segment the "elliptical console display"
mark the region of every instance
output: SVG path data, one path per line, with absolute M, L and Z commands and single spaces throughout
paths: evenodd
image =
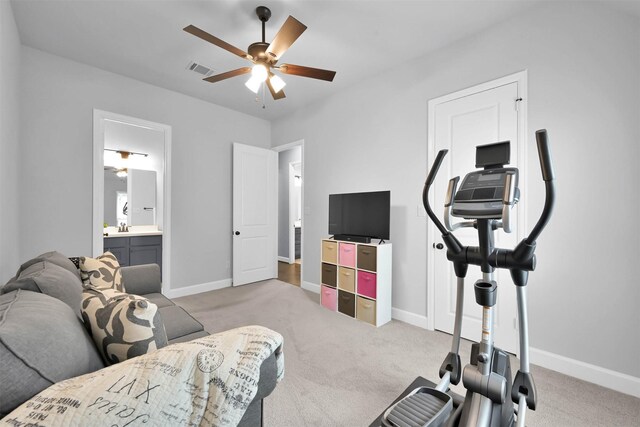
M 549 220 L 555 200 L 554 176 L 546 130 L 538 130 L 536 134 L 538 152 L 546 193 L 545 203 L 541 216 L 530 234 L 513 249 L 494 248 L 494 231 L 501 228 L 507 233 L 511 232 L 511 213 L 520 198 L 518 186 L 518 169 L 504 166 L 509 163 L 510 145 L 508 141 L 476 147 L 476 167 L 483 169 L 467 174 L 458 190 L 459 176 L 450 180 L 445 200 L 444 225 L 433 212 L 428 201 L 428 191 L 448 150 L 439 152 L 427 177 L 423 191 L 423 202 L 428 215 L 441 233 L 447 249 L 447 259 L 452 262 L 457 278 L 456 312 L 451 350 L 445 358 L 439 371 L 441 380 L 436 387 L 418 387 L 385 411 L 382 418 L 382 425 L 386 427 L 461 426 L 524 426 L 527 408 L 535 411 L 537 398 L 535 384 L 529 371 L 527 306 L 526 289 L 529 272 L 534 270 L 536 241 Z M 512 382 L 509 356 L 493 344 L 493 313 L 497 300 L 497 284 L 493 277 L 496 268 L 509 269 L 517 291 L 520 351 L 520 368 Z M 472 345 L 470 363 L 462 369 L 459 353 L 464 293 L 464 279 L 470 264 L 481 266 L 482 278 L 474 283 L 475 302 L 482 306 L 483 316 L 480 342 Z M 478 232 L 479 246 L 463 246 L 451 232 L 461 227 L 475 227 Z M 448 386 L 458 384 L 461 378 L 467 391 L 464 400 L 456 405 Z M 454 222 L 454 218 L 463 218 L 461 222 Z

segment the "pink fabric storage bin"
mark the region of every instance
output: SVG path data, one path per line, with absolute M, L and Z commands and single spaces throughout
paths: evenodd
M 357 280 L 357 293 L 374 299 L 376 298 L 377 279 L 376 274 L 364 271 L 358 271 Z
M 328 309 L 333 311 L 337 311 L 337 290 L 333 288 L 325 286 L 321 286 L 321 304 Z
M 355 267 L 356 253 L 356 245 L 349 243 L 339 243 L 339 264 L 343 266 Z

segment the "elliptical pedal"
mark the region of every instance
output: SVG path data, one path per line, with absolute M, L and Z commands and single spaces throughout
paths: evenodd
M 427 387 L 420 387 L 388 409 L 383 416 L 383 425 L 390 427 L 439 427 L 445 422 L 453 408 L 453 402 L 451 396 L 438 390 Z

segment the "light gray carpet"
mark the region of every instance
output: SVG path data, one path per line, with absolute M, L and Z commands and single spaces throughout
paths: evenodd
M 431 332 L 395 320 L 379 328 L 325 309 L 319 305 L 319 295 L 276 280 L 236 287 L 176 299 L 175 301 L 198 319 L 211 334 L 244 325 L 259 324 L 279 332 L 284 336 L 285 378 L 265 401 L 265 426 L 368 426 L 418 375 L 437 382 L 439 366 L 450 347 L 450 336 L 439 332 Z M 539 367 L 532 366 L 538 392 L 538 410 L 527 412 L 527 426 L 638 426 L 640 422 L 640 399 L 623 394 Z M 470 342 L 463 342 L 461 356 L 464 364 L 468 363 Z M 517 371 L 517 363 L 512 359 L 512 371 Z M 463 395 L 461 384 L 453 389 Z

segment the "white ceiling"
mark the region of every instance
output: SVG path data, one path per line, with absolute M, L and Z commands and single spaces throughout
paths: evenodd
M 11 0 L 22 44 L 259 117 L 272 120 L 289 114 L 303 106 L 333 94 L 358 81 L 386 70 L 525 12 L 541 0 L 409 1 L 348 0 L 336 1 L 304 0 L 210 0 L 206 1 L 184 0 Z M 282 62 L 338 71 L 332 83 L 284 74 L 286 99 L 273 101 L 267 92 L 266 109 L 244 85 L 246 75 L 211 84 L 202 81 L 200 75 L 186 70 L 187 64 L 194 61 L 213 68 L 216 74 L 248 65 L 247 61 L 183 31 L 184 26 L 192 24 L 243 50 L 261 38 L 261 24 L 254 12 L 257 5 L 267 5 L 273 14 L 266 27 L 266 41 L 271 40 L 289 14 L 309 27 L 283 56 Z

